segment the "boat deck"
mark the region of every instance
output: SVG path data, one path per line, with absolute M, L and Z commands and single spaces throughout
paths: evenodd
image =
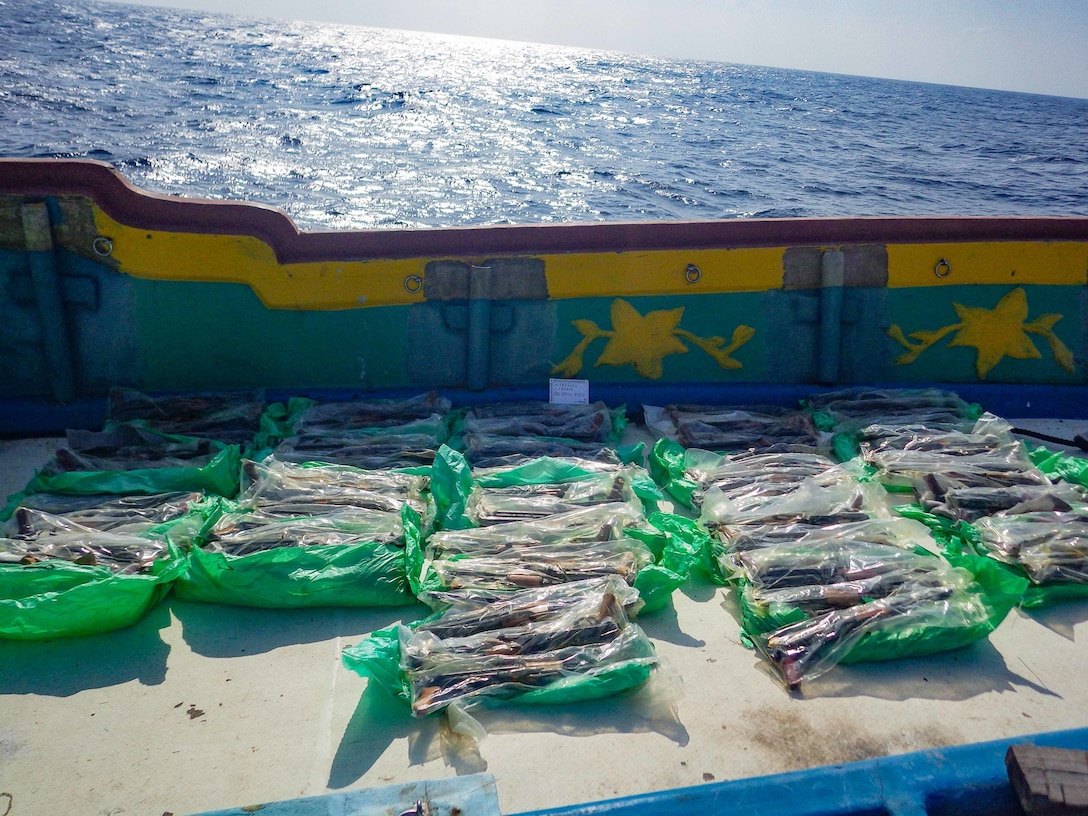
M 327 609 L 277 611 L 185 603 L 171 597 L 130 629 L 90 637 L 39 642 L 0 642 L 0 797 L 4 816 L 58 812 L 89 814 L 185 814 L 485 771 L 495 777 L 501 812 L 516 813 L 909 752 L 1088 726 L 1088 649 L 1088 603 L 1068 603 L 1035 613 L 1014 611 L 988 639 L 967 648 L 929 658 L 837 667 L 792 697 L 764 671 L 761 660 L 743 645 L 729 592 L 694 580 L 674 595 L 673 607 L 638 621 L 655 643 L 665 669 L 634 696 L 555 708 L 504 708 L 480 716 L 490 735 L 476 745 L 444 729 L 441 719 L 414 720 L 405 708 L 342 666 L 339 653 L 375 629 L 425 612 L 425 607 L 369 610 Z M 53 450 L 55 439 L 0 440 L 0 493 L 18 490 Z M 1088 431 L 1088 421 L 1017 420 L 1016 424 L 1067 438 Z M 628 439 L 646 438 L 644 429 L 632 427 Z

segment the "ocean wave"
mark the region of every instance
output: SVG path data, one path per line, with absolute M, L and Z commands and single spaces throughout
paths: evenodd
M 385 228 L 674 218 L 893 215 L 1087 214 L 1088 101 L 716 63 L 301 22 L 256 21 L 230 16 L 89 1 L 23 0 L 0 5 L 0 156 L 96 157 L 117 166 L 133 183 L 154 191 L 196 197 L 251 200 L 285 209 L 303 229 Z

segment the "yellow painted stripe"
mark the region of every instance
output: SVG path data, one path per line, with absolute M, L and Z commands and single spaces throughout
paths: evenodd
M 265 306 L 275 309 L 334 310 L 423 302 L 423 288 L 416 289 L 428 263 L 439 258 L 388 259 L 280 264 L 269 245 L 251 236 L 202 234 L 135 229 L 117 222 L 95 207 L 96 229 L 113 240 L 113 256 L 123 272 L 140 278 L 187 281 L 232 282 L 250 286 Z M 784 247 L 584 253 L 538 255 L 544 262 L 550 299 L 757 292 L 777 289 L 782 285 Z M 889 288 L 973 284 L 1023 284 L 1084 285 L 1088 274 L 1088 244 L 1081 242 L 980 242 L 888 246 Z M 934 271 L 942 260 L 947 263 L 947 276 L 939 278 Z M 688 265 L 698 267 L 698 280 L 689 280 Z M 483 258 L 446 259 L 478 264 Z
M 600 296 L 647 296 L 669 294 L 700 294 L 763 291 L 780 288 L 783 275 L 782 248 L 753 248 L 749 249 L 678 250 L 618 253 L 579 253 L 545 256 L 549 296 L 555 299 Z M 698 280 L 690 283 L 685 274 L 689 264 L 698 267 Z
M 202 234 L 135 229 L 118 223 L 96 208 L 96 229 L 113 240 L 113 256 L 123 273 L 150 279 L 242 283 L 250 286 L 265 306 L 277 309 L 333 310 L 382 305 L 400 305 L 423 301 L 423 292 L 410 292 L 416 285 L 411 276 L 423 278 L 425 267 L 433 258 L 280 264 L 269 245 L 251 236 Z M 579 253 L 537 256 L 544 259 L 550 298 L 559 299 L 599 296 L 625 296 L 763 291 L 780 287 L 782 276 L 782 248 L 760 249 L 636 252 L 628 253 Z M 690 283 L 686 277 L 689 263 L 699 267 L 698 279 Z M 470 264 L 484 259 L 464 258 Z
M 113 244 L 112 258 L 119 263 L 121 271 L 138 278 L 184 281 L 232 282 L 249 285 L 264 305 L 271 309 L 338 310 L 373 306 L 400 305 L 423 301 L 423 293 L 407 291 L 416 285 L 411 276 L 421 279 L 427 259 L 385 260 L 280 264 L 268 244 L 249 236 L 218 235 L 167 232 L 136 229 L 119 224 L 96 208 L 96 223 L 99 233 L 109 237 Z
M 970 243 L 907 245 L 888 245 L 888 287 L 905 287 L 990 284 L 1084 285 L 1088 279 L 1088 244 L 1081 242 L 978 242 Z M 936 273 L 942 260 L 947 264 L 938 270 L 946 275 L 940 278 Z

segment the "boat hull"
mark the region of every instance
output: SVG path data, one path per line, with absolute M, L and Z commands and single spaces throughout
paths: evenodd
M 846 383 L 1083 386 L 1088 345 L 1088 218 L 862 218 L 511 226 L 377 232 L 303 233 L 280 211 L 256 205 L 179 199 L 136 190 L 107 165 L 93 161 L 1 160 L 0 173 L 0 364 L 8 374 L 0 385 L 7 433 L 47 431 L 18 418 L 27 412 L 70 420 L 97 419 L 94 404 L 115 384 L 156 392 L 262 387 L 287 392 L 409 392 L 435 388 L 477 395 L 497 388 L 542 393 L 551 377 L 587 379 L 596 392 L 635 393 L 646 387 L 719 390 L 832 386 Z

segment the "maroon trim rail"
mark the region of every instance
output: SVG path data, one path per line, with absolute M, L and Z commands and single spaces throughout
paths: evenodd
M 91 198 L 113 219 L 133 227 L 152 230 L 254 236 L 268 244 L 282 263 L 328 260 L 356 260 L 384 258 L 512 255 L 783 246 L 1033 240 L 1052 241 L 1088 241 L 1088 217 L 882 217 L 761 219 L 486 226 L 430 229 L 301 232 L 283 211 L 259 204 L 178 198 L 148 192 L 133 186 L 108 163 L 82 159 L 0 159 L 0 193 L 32 196 L 77 195 Z

